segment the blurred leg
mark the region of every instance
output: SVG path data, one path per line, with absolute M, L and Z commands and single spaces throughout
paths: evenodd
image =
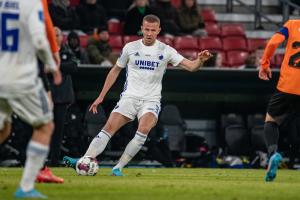
M 61 148 L 61 144 L 63 136 L 65 118 L 67 110 L 67 104 L 55 104 L 54 107 L 54 124 L 55 126 L 51 141 L 50 150 L 50 157 L 49 155 L 50 161 L 50 165 L 54 166 L 58 166 L 59 164 Z
M 278 147 L 279 131 L 279 127 L 278 125 L 272 117 L 267 113 L 266 118 L 265 124 L 264 126 L 264 130 L 265 140 L 267 148 L 269 155 L 271 155 L 276 152 L 277 152 Z
M 39 171 L 42 167 L 48 154 L 50 141 L 54 126 L 52 122 L 50 122 L 38 128 L 35 128 L 34 131 L 32 138 L 27 147 L 27 157 L 20 185 L 21 189 L 25 192 L 34 189 L 34 183 L 37 175 Z

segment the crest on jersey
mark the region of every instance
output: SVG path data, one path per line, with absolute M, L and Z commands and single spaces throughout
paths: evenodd
M 42 22 L 44 22 L 44 14 L 42 10 L 39 10 L 38 13 L 39 20 Z
M 163 55 L 159 55 L 159 60 L 163 60 L 164 56 L 163 58 Z

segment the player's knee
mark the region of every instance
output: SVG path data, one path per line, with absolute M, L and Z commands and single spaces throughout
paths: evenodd
M 7 122 L 5 122 L 3 127 L 1 131 L 0 129 L 0 144 L 1 144 L 9 137 L 11 130 L 11 124 Z
M 52 135 L 54 131 L 55 126 L 53 122 L 48 122 L 50 123 L 46 124 L 46 127 L 45 127 L 48 131 L 50 135 Z
M 54 131 L 55 126 L 53 122 L 49 122 L 47 125 L 47 127 L 51 135 L 52 135 L 52 134 Z
M 35 128 L 41 132 L 43 132 L 43 134 L 47 134 L 47 135 L 51 136 L 53 132 L 55 127 L 53 122 L 49 122 L 45 124 L 37 128 Z
M 148 134 L 151 130 L 152 127 L 145 125 L 140 125 L 138 128 L 138 132 L 140 132 L 144 134 Z
M 107 122 L 103 128 L 105 131 L 111 134 L 114 134 L 115 133 L 115 129 L 113 125 L 111 124 L 113 123 Z
M 266 115 L 265 122 L 275 122 L 275 120 L 271 115 L 267 113 Z

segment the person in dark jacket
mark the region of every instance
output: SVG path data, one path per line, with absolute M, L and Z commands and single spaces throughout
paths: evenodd
M 172 5 L 170 0 L 156 0 L 156 1 L 151 8 L 153 10 L 154 14 L 158 16 L 161 20 L 161 28 L 163 32 L 162 34 L 169 35 L 176 35 L 174 36 L 182 35 L 181 32 L 180 28 L 178 24 L 178 13 L 175 7 L 173 6 Z
M 66 112 L 69 105 L 75 101 L 75 98 L 72 81 L 71 74 L 77 71 L 77 67 L 78 61 L 70 48 L 66 45 L 62 45 L 62 38 L 63 38 L 61 30 L 55 26 L 56 38 L 57 36 L 57 42 L 60 48 L 61 66 L 60 68 L 62 72 L 62 83 L 57 86 L 50 82 L 50 86 L 54 107 L 54 119 L 55 129 L 52 138 L 51 142 L 50 157 L 50 166 L 60 166 L 60 153 L 61 143 L 63 135 L 63 130 Z
M 79 17 L 80 23 L 80 29 L 86 33 L 89 34 L 93 33 L 94 29 L 101 27 L 107 26 L 107 17 L 106 12 L 102 6 L 98 4 L 97 5 L 97 0 L 85 0 L 84 2 L 79 5 L 77 9 L 77 13 Z
M 107 14 L 108 17 L 109 15 L 109 18 L 115 18 L 121 20 L 119 21 L 123 21 L 124 20 L 127 9 L 129 8 L 132 3 L 132 0 L 98 0 L 98 4 L 101 4 L 105 10 Z
M 199 15 L 199 11 L 196 4 L 196 0 L 182 0 L 182 5 L 178 12 L 178 14 L 179 24 L 181 28 L 181 32 L 186 33 L 184 34 L 189 34 L 197 36 L 201 36 L 206 35 L 206 33 L 203 28 L 204 28 L 204 24 L 201 15 Z
M 75 32 L 73 31 L 69 33 L 67 39 L 67 44 L 72 51 L 73 53 L 80 62 L 80 64 L 90 64 L 90 62 L 87 54 L 85 50 L 80 45 L 80 38 L 78 34 Z
M 109 34 L 107 28 L 108 27 L 102 27 L 98 28 L 95 34 L 90 38 L 88 42 L 87 51 L 88 57 L 92 65 L 93 64 L 99 64 L 107 66 L 112 66 L 113 56 L 112 49 L 109 43 Z
M 145 16 L 149 14 L 153 14 L 152 10 L 149 8 L 147 0 L 135 0 L 134 2 L 134 6 L 130 9 L 128 11 L 125 18 L 124 33 L 126 35 L 142 35 L 141 30 L 141 24 L 144 17 Z
M 51 17 L 53 21 L 54 26 L 60 27 L 60 29 L 64 30 L 68 30 L 79 29 L 79 18 L 76 12 L 75 8 L 70 6 L 70 0 L 52 0 L 52 2 L 49 6 L 49 10 Z

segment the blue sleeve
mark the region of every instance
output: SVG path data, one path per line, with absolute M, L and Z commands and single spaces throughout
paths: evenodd
M 285 39 L 288 39 L 289 35 L 288 28 L 284 27 L 283 27 L 277 32 L 285 36 Z

